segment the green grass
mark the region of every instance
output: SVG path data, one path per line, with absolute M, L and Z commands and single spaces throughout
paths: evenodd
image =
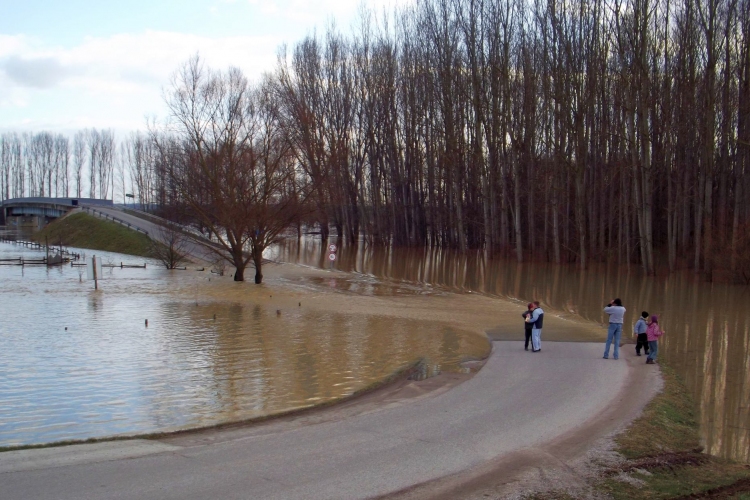
M 627 460 L 615 469 L 603 471 L 593 486 L 599 496 L 617 500 L 696 499 L 700 498 L 750 500 L 750 465 L 725 460 L 702 453 L 699 431 L 694 401 L 679 376 L 669 367 L 661 363 L 660 367 L 664 382 L 664 388 L 645 408 L 643 414 L 631 424 L 629 428 L 615 438 L 617 450 Z M 571 498 L 566 493 L 552 491 L 525 497 L 530 500 L 558 500 Z M 620 480 L 623 473 L 638 481 L 639 485 Z
M 666 453 L 691 452 L 700 451 L 700 440 L 698 423 L 696 419 L 694 402 L 681 380 L 671 368 L 662 364 L 660 368 L 664 382 L 664 389 L 645 408 L 642 416 L 635 421 L 628 430 L 618 436 L 615 440 L 618 446 L 618 451 L 628 459 L 640 459 Z
M 597 489 L 615 499 L 671 499 L 694 495 L 698 498 L 750 498 L 750 490 L 743 485 L 739 487 L 740 491 L 728 491 L 705 494 L 710 490 L 731 485 L 750 477 L 750 469 L 747 465 L 717 458 L 701 453 L 699 430 L 694 403 L 684 384 L 672 369 L 662 364 L 661 368 L 665 389 L 646 406 L 642 415 L 625 431 L 616 438 L 617 451 L 628 459 L 621 469 L 634 478 L 643 482 L 641 487 L 616 480 L 613 474 L 601 481 Z
M 48 241 L 50 245 L 58 245 L 62 242 L 63 246 L 68 246 L 121 253 L 146 257 L 150 257 L 151 240 L 145 235 L 114 222 L 100 219 L 84 213 L 75 213 L 51 223 L 33 236 L 34 240 L 41 243 Z
M 744 493 L 736 492 L 735 497 L 719 494 L 704 494 L 709 490 L 729 486 L 743 479 L 750 477 L 750 471 L 746 466 L 728 461 L 710 457 L 704 463 L 690 465 L 666 465 L 642 469 L 648 473 L 630 472 L 631 477 L 643 481 L 644 485 L 639 487 L 613 479 L 606 479 L 600 484 L 598 489 L 616 500 L 624 499 L 675 499 L 696 494 L 696 498 L 740 498 L 747 497 L 750 493 Z

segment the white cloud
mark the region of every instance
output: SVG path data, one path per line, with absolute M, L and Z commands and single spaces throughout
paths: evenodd
M 345 29 L 349 27 L 348 23 L 354 20 L 362 5 L 359 0 L 320 0 L 313 2 L 306 0 L 247 0 L 249 4 L 265 15 L 278 17 L 290 22 L 298 23 L 311 29 L 317 28 L 320 32 L 330 20 L 335 20 L 340 27 Z M 384 10 L 389 13 L 396 7 L 415 4 L 417 0 L 370 0 L 365 2 L 366 6 L 375 10 L 378 14 Z
M 3 37 L 0 58 L 0 107 L 5 110 L 0 119 L 0 128 L 25 127 L 41 122 L 48 128 L 68 128 L 72 126 L 100 126 L 107 123 L 120 127 L 143 128 L 145 115 L 162 115 L 161 90 L 168 84 L 171 74 L 192 55 L 199 53 L 209 66 L 219 69 L 235 66 L 241 68 L 251 80 L 259 77 L 262 72 L 272 70 L 276 60 L 276 52 L 281 40 L 277 38 L 245 36 L 216 38 L 169 32 L 148 31 L 140 34 L 121 34 L 100 38 L 88 38 L 82 43 L 71 48 L 47 46 L 25 37 Z M 54 109 L 46 103 L 54 101 Z
M 273 67 L 275 51 L 279 43 L 278 38 L 245 36 L 214 39 L 187 34 L 149 31 L 141 34 L 122 34 L 103 39 L 99 38 L 91 38 L 61 56 L 61 60 L 68 65 L 88 69 L 85 74 L 93 80 L 114 81 L 125 81 L 138 85 L 159 83 L 164 84 L 180 64 L 197 52 L 213 67 L 222 68 L 232 65 L 240 67 L 251 77 Z
M 48 88 L 54 86 L 64 79 L 66 75 L 66 71 L 57 59 L 49 57 L 35 58 L 28 59 L 13 56 L 6 59 L 2 67 L 8 77 L 18 85 L 39 88 Z
M 323 34 L 328 22 L 335 19 L 338 27 L 345 32 L 351 27 L 362 4 L 356 0 L 217 0 L 206 11 L 230 16 L 238 1 L 249 2 L 255 12 L 250 20 L 263 23 L 274 36 L 229 36 L 213 37 L 167 31 L 148 31 L 87 38 L 75 46 L 62 46 L 24 35 L 0 35 L 0 129 L 38 127 L 66 130 L 76 127 L 109 126 L 125 129 L 143 128 L 146 116 L 163 116 L 162 88 L 168 85 L 171 74 L 192 55 L 199 53 L 207 64 L 216 69 L 224 69 L 231 65 L 241 68 L 252 81 L 263 73 L 274 69 L 278 50 L 282 43 L 293 44 L 314 29 Z M 366 4 L 378 12 L 409 4 L 417 0 L 371 0 Z

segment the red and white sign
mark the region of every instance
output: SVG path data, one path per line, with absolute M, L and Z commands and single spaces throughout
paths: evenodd
M 334 253 L 330 253 L 328 257 L 331 262 L 335 261 L 336 259 L 336 254 Z
M 337 246 L 334 244 L 330 244 L 328 248 L 329 252 L 331 253 L 335 253 L 337 250 Z

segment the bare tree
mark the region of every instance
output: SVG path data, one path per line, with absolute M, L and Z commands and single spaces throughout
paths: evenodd
M 13 137 L 9 132 L 0 136 L 0 200 L 9 199 L 11 195 L 12 161 L 12 147 Z
M 103 199 L 108 199 L 111 193 L 114 198 L 114 187 L 113 189 L 115 157 L 117 151 L 114 134 L 113 130 L 103 130 L 99 132 L 99 146 L 97 151 L 96 164 L 97 174 L 99 185 L 99 196 Z
M 124 149 L 125 162 L 128 166 L 130 180 L 132 188 L 137 192 L 137 199 L 141 207 L 149 205 L 152 201 L 152 180 L 154 172 L 154 161 L 155 157 L 153 141 L 139 132 L 135 132 L 123 143 Z
M 159 135 L 154 129 L 152 136 L 159 147 L 162 156 L 169 158 L 169 179 L 178 190 L 182 201 L 188 205 L 197 220 L 210 229 L 222 248 L 217 251 L 236 267 L 234 281 L 244 281 L 244 270 L 251 261 L 255 266 L 255 283 L 262 283 L 262 253 L 297 216 L 300 203 L 300 191 L 295 185 L 294 158 L 280 122 L 277 109 L 267 85 L 253 90 L 240 70 L 233 68 L 224 73 L 209 70 L 196 55 L 182 66 L 173 79 L 166 101 L 172 115 L 167 129 L 172 133 L 169 138 Z
M 97 181 L 98 165 L 101 158 L 100 150 L 101 148 L 101 137 L 99 131 L 95 129 L 88 130 L 86 135 L 88 151 L 89 175 L 89 198 L 96 198 L 97 194 Z
M 70 146 L 68 138 L 60 134 L 55 137 L 54 148 L 54 169 L 56 178 L 55 181 L 55 196 L 61 195 L 65 197 L 69 196 L 69 180 Z
M 188 260 L 187 256 L 189 243 L 188 237 L 181 232 L 178 228 L 172 227 L 162 227 L 156 234 L 152 236 L 152 242 L 150 250 L 151 255 L 158 260 L 168 269 L 174 269 Z
M 76 197 L 80 198 L 82 196 L 83 188 L 82 184 L 83 178 L 83 170 L 86 163 L 86 157 L 87 151 L 86 147 L 87 139 L 85 131 L 79 131 L 74 135 L 72 157 L 73 165 L 73 173 L 75 184 L 75 189 Z
M 119 143 L 116 166 L 116 183 L 120 191 L 121 199 L 123 204 L 127 203 L 127 196 L 128 192 L 127 185 L 127 172 L 128 168 L 127 163 L 128 156 L 127 155 L 127 147 L 125 142 Z M 114 199 L 114 192 L 113 197 Z

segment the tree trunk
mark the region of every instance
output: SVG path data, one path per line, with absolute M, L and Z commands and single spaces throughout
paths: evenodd
M 263 249 L 258 245 L 253 245 L 253 261 L 255 269 L 255 284 L 261 284 L 263 278 L 262 271 Z
M 520 179 L 519 164 L 518 158 L 512 158 L 513 163 L 512 172 L 514 183 L 514 192 L 513 211 L 512 211 L 515 235 L 516 258 L 518 263 L 523 262 L 522 238 L 521 227 L 521 213 L 520 193 L 522 184 Z M 528 227 L 529 234 L 534 231 L 534 227 Z

